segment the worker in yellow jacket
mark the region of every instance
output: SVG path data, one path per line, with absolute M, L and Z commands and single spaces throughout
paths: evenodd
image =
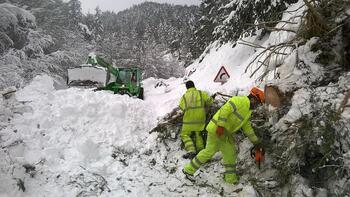
M 187 152 L 183 157 L 192 159 L 200 150 L 204 149 L 204 144 L 203 139 L 201 133 L 204 130 L 206 122 L 206 108 L 210 106 L 213 102 L 213 98 L 208 95 L 208 93 L 196 89 L 193 81 L 187 81 L 186 84 L 187 91 L 181 98 L 179 106 L 184 113 L 183 118 L 183 123 L 181 132 L 180 136 Z
M 216 152 L 221 151 L 223 155 L 223 163 L 225 168 L 224 181 L 231 184 L 236 184 L 239 182 L 239 178 L 236 173 L 236 158 L 235 143 L 233 134 L 242 129 L 244 133 L 255 146 L 261 147 L 260 143 L 251 125 L 250 120 L 252 110 L 264 103 L 265 98 L 264 96 L 264 92 L 257 88 L 253 88 L 248 96 L 233 96 L 228 102 L 222 106 L 214 116 L 206 128 L 208 135 L 206 148 L 198 153 L 191 161 L 191 162 L 185 165 L 183 171 L 190 179 L 196 171 L 213 156 Z

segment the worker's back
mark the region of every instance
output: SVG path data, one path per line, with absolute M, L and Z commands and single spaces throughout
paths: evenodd
M 231 134 L 239 130 L 249 119 L 251 115 L 250 104 L 250 102 L 247 96 L 234 96 L 220 108 L 220 110 L 215 114 L 213 118 L 208 125 L 207 128 L 208 131 L 215 131 L 216 129 L 216 125 L 224 127 L 227 131 Z
M 189 88 L 186 92 L 182 97 L 180 103 L 180 107 L 184 112 L 183 121 L 183 125 L 182 130 L 195 131 L 201 131 L 205 128 L 206 114 L 205 107 L 213 102 L 210 96 L 205 92 L 198 90 L 197 89 L 193 87 L 194 88 Z

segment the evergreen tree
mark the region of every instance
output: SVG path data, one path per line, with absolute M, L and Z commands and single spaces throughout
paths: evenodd
M 83 16 L 82 12 L 81 3 L 79 0 L 70 0 L 67 4 L 67 18 L 69 18 L 69 28 L 73 30 L 78 28 L 78 24 L 82 21 L 82 16 Z
M 252 1 L 242 0 L 203 0 L 200 6 L 200 19 L 191 42 L 191 52 L 194 57 L 199 57 L 206 47 L 215 41 L 219 41 L 223 43 L 230 41 L 234 42 L 242 35 L 250 35 L 255 34 L 256 30 L 261 27 L 257 27 L 252 26 L 257 22 L 272 21 L 278 21 L 282 16 L 283 11 L 287 8 L 288 4 L 294 3 L 298 0 L 278 0 L 273 3 L 269 0 Z M 271 23 L 270 26 L 275 26 L 277 23 Z M 265 28 L 262 33 L 268 32 Z
M 104 28 L 102 18 L 102 12 L 100 8 L 98 7 L 96 7 L 95 10 L 95 14 L 93 18 L 93 22 L 92 29 L 96 41 L 101 41 L 103 39 L 104 33 Z
M 196 26 L 196 31 L 195 31 L 192 43 L 191 50 L 193 57 L 197 58 L 204 50 L 214 39 L 213 36 L 213 32 L 215 28 L 219 23 L 218 17 L 219 15 L 219 8 L 224 4 L 223 0 L 204 0 L 200 5 L 200 16 L 201 16 L 197 25 Z
M 192 61 L 189 51 L 189 44 L 197 18 L 196 14 L 199 8 L 195 6 L 174 6 L 167 4 L 161 4 L 149 2 L 138 5 L 136 5 L 129 9 L 116 14 L 112 12 L 101 12 L 101 18 L 103 29 L 102 39 L 97 42 L 98 48 L 98 52 L 105 54 L 111 63 L 113 58 L 118 62 L 118 66 L 124 67 L 133 66 L 144 68 L 146 77 L 150 76 L 165 77 L 174 76 L 173 71 L 179 72 L 182 69 L 168 67 L 178 65 L 178 59 L 183 63 L 188 64 Z M 91 14 L 84 17 L 84 24 L 88 25 L 93 30 L 96 25 L 94 21 L 91 26 Z M 168 56 L 171 52 L 172 56 Z M 175 73 L 176 76 L 181 76 Z

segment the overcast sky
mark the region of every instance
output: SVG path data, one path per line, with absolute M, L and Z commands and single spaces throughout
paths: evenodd
M 94 9 L 98 6 L 99 6 L 101 10 L 109 10 L 117 12 L 128 8 L 132 6 L 133 5 L 141 3 L 147 0 L 80 0 L 82 3 L 82 8 L 84 13 L 90 12 L 94 12 Z M 149 0 L 147 1 L 152 1 L 162 3 L 176 4 L 187 5 L 199 5 L 201 1 L 202 0 Z

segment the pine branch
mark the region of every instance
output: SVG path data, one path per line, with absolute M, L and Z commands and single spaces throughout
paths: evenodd
M 341 24 L 335 27 L 326 33 L 326 35 L 328 35 L 337 30 L 345 25 L 345 24 L 350 23 L 350 20 L 348 20 L 348 21 Z
M 325 24 L 325 20 L 320 13 L 316 10 L 314 6 L 312 6 L 310 2 L 307 0 L 303 0 L 305 4 L 308 8 L 310 12 L 314 17 L 316 21 L 315 22 L 321 26 L 324 30 L 329 31 L 330 29 L 326 23 Z

